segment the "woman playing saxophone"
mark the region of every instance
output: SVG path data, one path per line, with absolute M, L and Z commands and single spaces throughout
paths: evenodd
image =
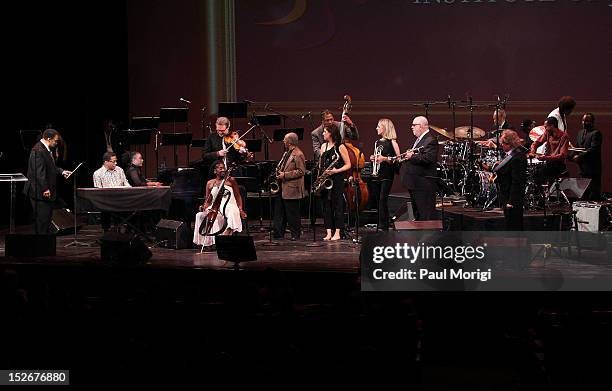
M 334 123 L 325 125 L 323 132 L 323 136 L 325 143 L 320 147 L 321 165 L 321 169 L 325 170 L 321 175 L 327 174 L 332 183 L 331 189 L 324 188 L 321 193 L 321 202 L 323 210 L 324 224 L 326 231 L 326 236 L 322 239 L 334 241 L 340 240 L 340 232 L 344 228 L 343 221 L 343 202 L 344 180 L 345 174 L 351 167 L 348 151 L 346 147 L 341 143 L 341 137 L 339 129 Z M 331 168 L 327 168 L 334 159 L 337 159 L 335 164 L 331 164 Z

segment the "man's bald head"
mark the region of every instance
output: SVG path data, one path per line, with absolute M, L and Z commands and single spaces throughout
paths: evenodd
M 426 117 L 422 116 L 418 116 L 413 119 L 412 124 L 412 129 L 413 133 L 417 138 L 419 137 L 428 130 L 428 121 Z

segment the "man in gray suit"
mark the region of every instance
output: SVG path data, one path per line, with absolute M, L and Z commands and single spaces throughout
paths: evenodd
M 348 115 L 345 115 L 342 119 L 345 124 L 343 128 L 340 122 L 334 120 L 333 113 L 329 110 L 322 110 L 321 116 L 322 124 L 311 132 L 315 163 L 319 161 L 320 153 L 320 146 L 324 143 L 323 134 L 323 127 L 334 122 L 341 131 L 341 135 L 343 142 L 345 138 L 352 140 L 358 140 L 359 136 L 357 128 Z

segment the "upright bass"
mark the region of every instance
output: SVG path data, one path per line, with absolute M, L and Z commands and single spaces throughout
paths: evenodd
M 369 196 L 367 185 L 361 178 L 361 170 L 365 165 L 365 160 L 363 152 L 357 147 L 352 144 L 351 140 L 345 137 L 344 144 L 347 148 L 351 165 L 349 172 L 348 180 L 345 186 L 344 192 L 350 211 L 363 211 L 367 205 Z M 345 134 L 343 117 L 348 114 L 351 108 L 352 101 L 350 95 L 345 95 L 340 128 L 341 134 Z

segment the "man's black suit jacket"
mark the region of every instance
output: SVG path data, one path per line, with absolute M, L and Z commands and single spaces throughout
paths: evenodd
M 23 193 L 32 199 L 54 201 L 57 196 L 57 175 L 61 175 L 64 170 L 56 166 L 55 161 L 51 153 L 40 140 L 33 147 L 30 154 L 27 174 L 28 182 L 25 183 Z M 47 190 L 51 191 L 51 197 L 48 199 L 43 197 L 43 193 Z
M 402 185 L 409 190 L 435 190 L 435 180 L 427 177 L 437 177 L 437 171 L 438 141 L 431 130 L 419 141 L 415 148 L 422 148 L 408 160 L 403 163 L 400 173 Z

